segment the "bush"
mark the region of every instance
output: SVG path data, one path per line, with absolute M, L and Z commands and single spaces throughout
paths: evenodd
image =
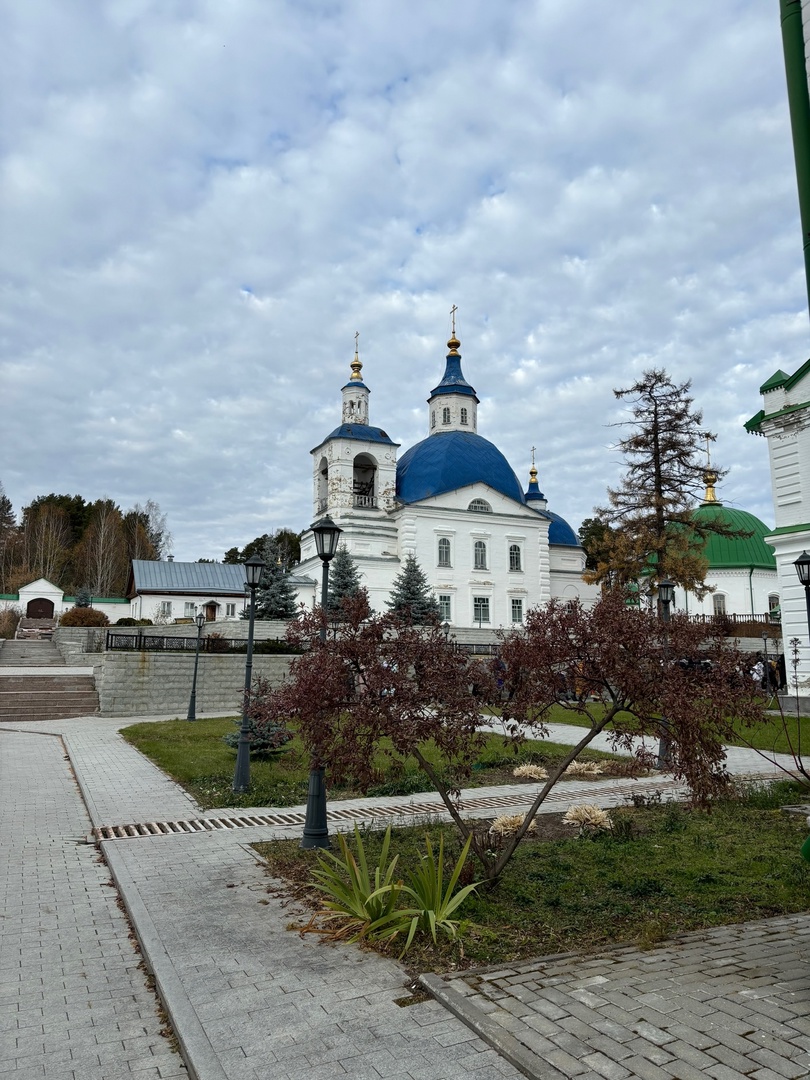
M 257 723 L 255 719 L 248 716 L 248 733 L 251 755 L 267 758 L 280 754 L 290 748 L 286 745 L 293 739 L 293 734 L 283 725 L 272 722 Z M 233 721 L 237 726 L 237 731 L 223 736 L 223 741 L 232 749 L 237 750 L 241 731 L 241 717 Z
M 215 632 L 208 634 L 206 639 L 207 643 L 205 647 L 206 651 L 210 653 L 221 653 L 228 652 L 230 648 L 229 643 L 222 634 Z
M 14 639 L 17 627 L 21 617 L 21 610 L 13 605 L 0 610 L 0 638 Z
M 95 626 L 109 626 L 109 618 L 102 612 L 92 608 L 84 608 L 74 607 L 63 613 L 60 618 L 59 625 L 63 627 L 74 626 L 78 627 Z
M 122 626 L 133 627 L 139 625 L 139 621 L 131 617 L 124 617 L 117 620 L 114 625 L 117 626 Z

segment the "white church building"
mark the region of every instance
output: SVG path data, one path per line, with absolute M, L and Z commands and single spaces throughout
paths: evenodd
M 461 371 L 460 341 L 452 334 L 443 377 L 427 398 L 427 437 L 398 456 L 399 447 L 384 430 L 369 423 L 369 387 L 364 383 L 357 352 L 351 364 L 351 376 L 342 390 L 342 422 L 313 449 L 313 520 L 328 514 L 342 530 L 340 541 L 353 556 L 374 610 L 385 612 L 393 583 L 408 555 L 415 555 L 439 602 L 442 620 L 454 627 L 493 629 L 521 624 L 528 609 L 552 598 L 594 600 L 598 590 L 582 581 L 585 554 L 573 530 L 561 516 L 549 510 L 532 463 L 526 491 L 499 448 L 478 433 L 478 396 Z M 321 566 L 311 531 L 306 531 L 301 541 L 301 562 L 294 573 L 299 599 L 309 606 L 320 601 Z

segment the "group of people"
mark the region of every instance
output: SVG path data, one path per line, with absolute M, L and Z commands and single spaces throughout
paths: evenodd
M 771 694 L 787 690 L 787 680 L 784 654 L 780 654 L 774 658 L 765 658 L 761 652 L 757 652 L 755 661 L 748 670 L 748 674 L 763 691 Z

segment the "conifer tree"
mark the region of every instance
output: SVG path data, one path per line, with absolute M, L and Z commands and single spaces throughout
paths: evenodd
M 297 593 L 284 566 L 279 541 L 271 535 L 266 541 L 262 553 L 265 565 L 256 594 L 256 605 L 255 614 L 257 619 L 280 619 L 289 620 L 297 615 Z
M 330 564 L 327 603 L 327 611 L 330 618 L 340 615 L 342 599 L 356 596 L 362 589 L 360 574 L 354 559 L 346 546 L 341 544 Z
M 413 554 L 408 554 L 401 571 L 394 581 L 388 605 L 392 613 L 413 623 L 420 624 L 439 622 L 439 604 L 432 592 L 426 576 Z
M 699 496 L 707 464 L 701 454 L 701 441 L 714 440 L 715 436 L 702 430 L 702 411 L 696 410 L 690 393 L 691 382 L 675 385 L 665 370 L 651 369 L 629 388 L 613 390 L 616 397 L 632 402 L 632 418 L 624 423 L 631 433 L 617 444 L 628 465 L 618 488 L 608 490 L 608 506 L 594 510 L 599 525 L 592 549 L 596 564 L 586 571 L 586 580 L 624 585 L 654 577 L 670 579 L 701 598 L 708 590 L 703 581 L 709 565 L 703 553 L 708 536 L 713 533 L 728 536 L 743 536 L 717 518 L 694 519 L 692 513 Z M 713 466 L 714 479 L 724 474 Z

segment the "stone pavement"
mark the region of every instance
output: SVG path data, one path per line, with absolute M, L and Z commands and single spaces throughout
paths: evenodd
M 403 970 L 396 962 L 349 946 L 331 947 L 287 930 L 297 912 L 268 889 L 268 878 L 248 846 L 257 840 L 300 835 L 302 807 L 278 813 L 276 823 L 243 828 L 211 826 L 228 811 L 201 812 L 182 790 L 121 739 L 117 730 L 128 721 L 93 718 L 5 726 L 0 732 L 0 806 L 3 850 L 9 870 L 1 932 L 0 1071 L 60 1079 L 185 1076 L 184 1064 L 160 1034 L 160 1019 L 96 846 L 85 841 L 92 827 L 156 821 L 187 822 L 210 831 L 137 836 L 99 844 L 180 1042 L 189 1075 L 208 1080 L 316 1080 L 347 1076 L 360 1080 L 391 1076 L 422 1080 L 517 1078 L 518 1071 L 544 1078 L 691 1080 L 695 1069 L 718 1080 L 810 1076 L 810 981 L 804 977 L 810 916 L 753 924 L 753 937 L 730 927 L 643 954 L 624 949 L 595 958 L 551 958 L 506 971 L 435 982 L 435 1000 L 410 998 Z M 417 796 L 331 805 L 345 820 L 406 814 L 431 798 Z M 628 781 L 565 785 L 570 793 L 547 808 L 558 812 L 567 801 L 620 802 Z M 481 803 L 473 812 L 488 815 L 530 795 L 506 787 L 468 793 Z M 772 773 L 773 767 L 738 752 L 735 770 Z M 718 1032 L 705 1030 L 724 994 L 729 1001 Z M 665 777 L 635 782 L 676 792 Z M 244 821 L 252 811 L 229 811 Z

